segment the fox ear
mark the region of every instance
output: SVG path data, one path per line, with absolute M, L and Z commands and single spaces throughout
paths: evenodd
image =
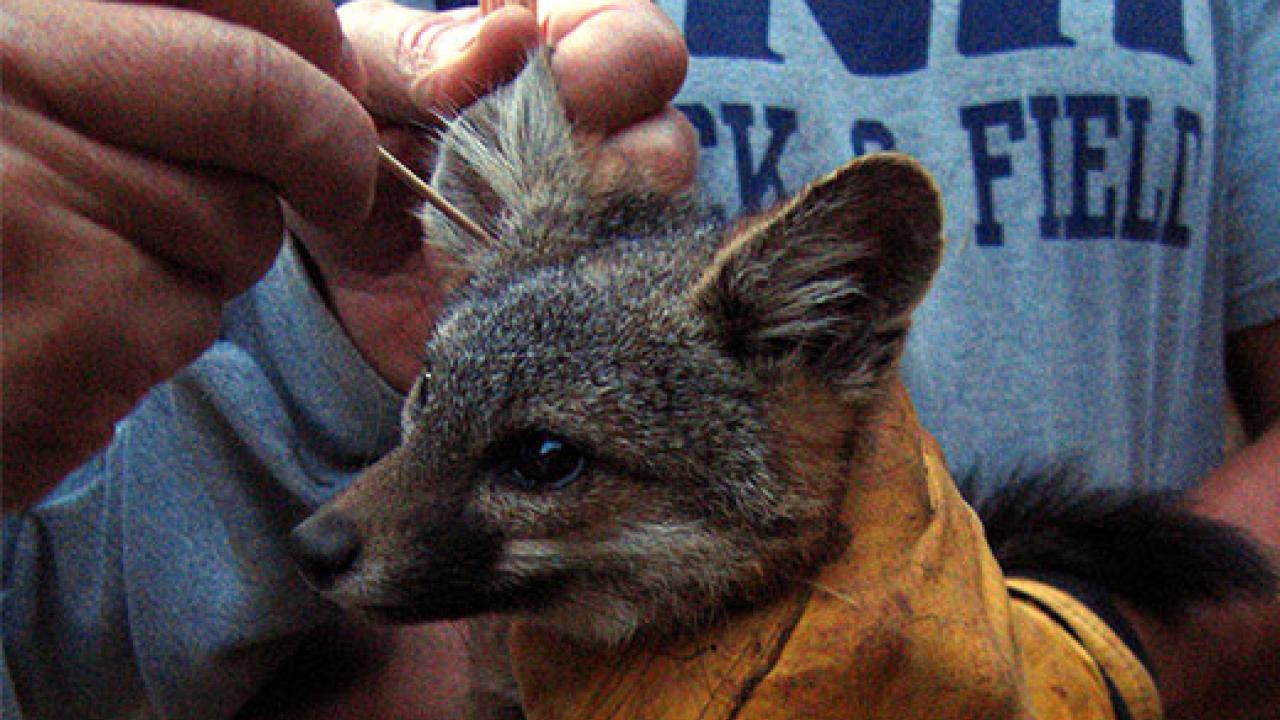
M 548 252 L 543 239 L 524 237 L 520 229 L 529 226 L 532 218 L 545 224 L 552 218 L 568 216 L 572 210 L 585 203 L 585 195 L 575 189 L 584 186 L 585 173 L 573 141 L 571 124 L 560 99 L 547 50 L 532 51 L 523 70 L 514 80 L 483 97 L 448 124 L 440 140 L 431 182 L 437 191 L 465 215 L 481 225 L 500 246 L 490 248 L 464 232 L 432 207 L 424 208 L 422 218 L 427 240 L 467 268 L 474 268 L 498 256 L 511 261 Z
M 917 162 L 903 155 L 887 153 L 859 158 L 808 186 L 794 198 L 748 223 L 725 244 L 703 274 L 692 296 L 727 351 L 763 374 L 798 367 L 846 394 L 877 387 L 899 358 L 912 311 L 922 298 L 941 259 L 942 210 L 939 193 L 932 178 Z

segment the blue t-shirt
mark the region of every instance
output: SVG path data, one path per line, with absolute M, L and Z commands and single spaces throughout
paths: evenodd
M 1274 4 L 1199 0 L 1058 1 L 988 0 L 837 2 L 822 0 L 661 0 L 660 4 L 684 30 L 691 57 L 689 78 L 676 101 L 700 133 L 702 187 L 734 213 L 759 209 L 859 153 L 891 148 L 916 156 L 936 175 L 944 195 L 948 251 L 934 287 L 916 317 L 904 364 L 905 378 L 925 426 L 939 438 L 954 468 L 1002 468 L 1056 460 L 1078 461 L 1101 483 L 1184 488 L 1221 461 L 1225 333 L 1280 318 L 1280 28 Z

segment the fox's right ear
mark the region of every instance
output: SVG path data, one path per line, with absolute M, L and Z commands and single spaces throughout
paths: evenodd
M 934 181 L 918 163 L 904 155 L 887 153 L 859 158 L 812 184 L 790 200 L 744 226 L 721 249 L 694 290 L 693 299 L 728 353 L 765 375 L 794 368 L 803 370 L 848 396 L 878 386 L 900 357 L 911 312 L 922 298 L 940 261 L 942 217 L 940 196 Z
M 509 265 L 526 265 L 572 254 L 571 234 L 552 225 L 557 218 L 574 217 L 574 211 L 587 202 L 584 190 L 586 174 L 573 139 L 573 127 L 560 100 L 548 50 L 538 49 L 530 53 L 526 66 L 514 80 L 484 96 L 451 122 L 439 142 L 431 183 L 439 193 L 465 215 L 483 227 L 496 244 L 489 247 L 463 231 L 433 207 L 424 207 L 422 219 L 427 240 L 466 269 L 474 269 L 498 259 Z M 528 228 L 542 228 L 546 232 L 530 232 Z

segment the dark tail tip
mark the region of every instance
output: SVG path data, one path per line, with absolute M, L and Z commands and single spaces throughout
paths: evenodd
M 1178 495 L 1137 489 L 1099 487 L 1076 469 L 1061 465 L 1038 471 L 1015 471 L 994 482 L 983 482 L 975 472 L 960 477 L 957 484 L 984 523 L 989 544 L 1006 573 L 1065 573 L 1096 582 L 1112 595 L 1158 617 L 1175 619 L 1196 604 L 1273 596 L 1277 587 L 1277 568 L 1258 546 L 1241 529 L 1191 513 L 1180 505 Z

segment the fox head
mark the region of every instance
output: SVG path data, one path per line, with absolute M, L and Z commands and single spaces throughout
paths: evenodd
M 851 530 L 837 520 L 848 471 L 902 349 L 911 311 L 922 297 L 941 257 L 941 207 L 934 183 L 916 163 L 898 154 L 857 159 L 764 214 L 721 229 L 688 198 L 658 196 L 620 184 L 604 189 L 589 181 L 543 54 L 535 54 L 523 74 L 452 122 L 438 154 L 432 183 L 466 213 L 487 225 L 495 242 L 481 245 L 430 211 L 423 215 L 427 239 L 455 259 L 465 279 L 453 293 L 424 349 L 424 368 L 404 407 L 402 444 L 293 532 L 294 553 L 313 584 L 342 606 L 383 621 L 419 622 L 493 612 L 517 612 L 600 642 L 619 643 L 638 633 L 673 633 L 712 621 L 736 607 L 762 602 L 839 551 Z

